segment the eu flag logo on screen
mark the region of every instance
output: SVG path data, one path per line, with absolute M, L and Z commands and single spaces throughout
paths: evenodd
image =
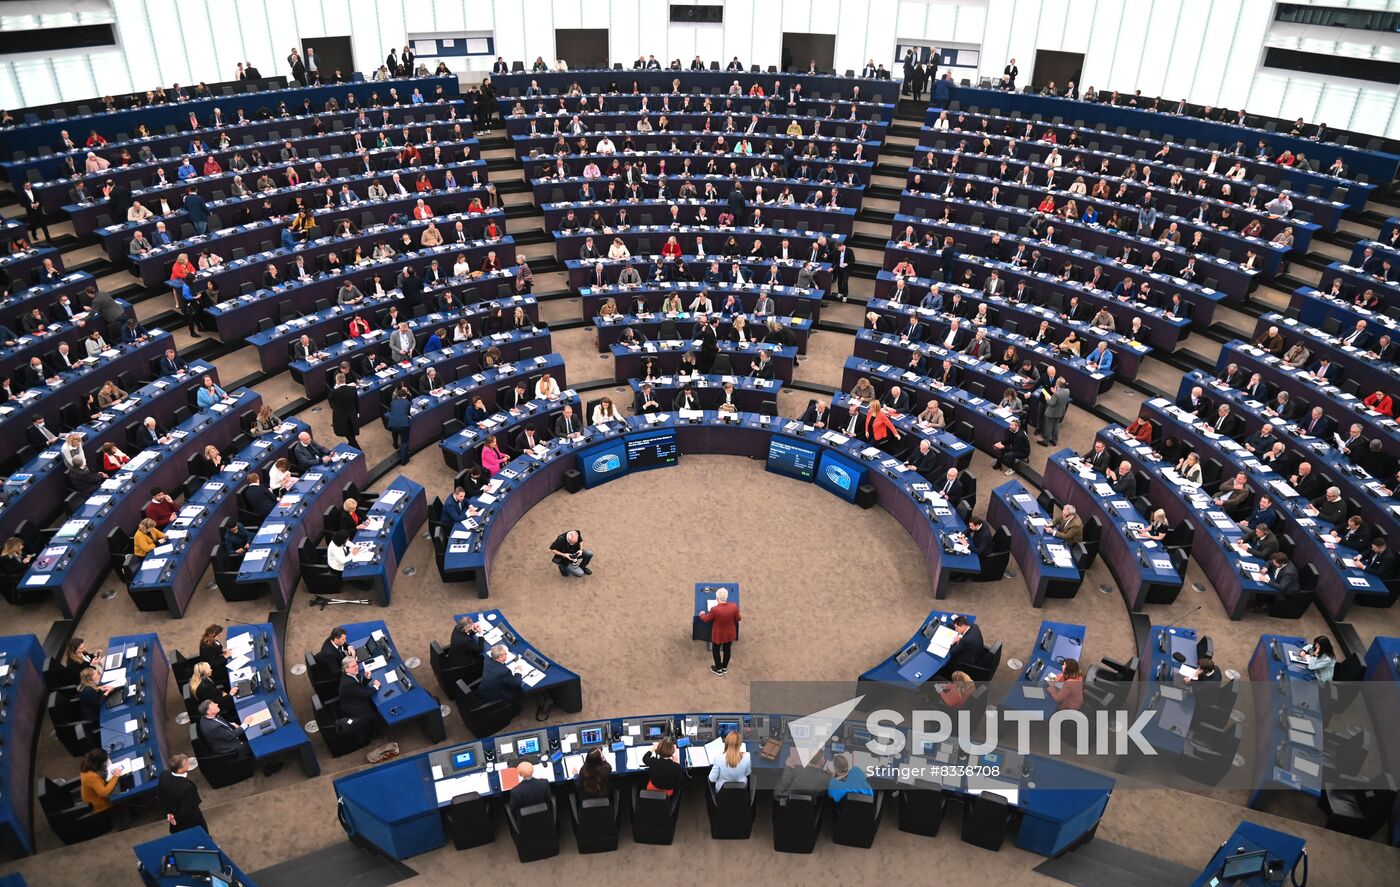
M 825 474 L 827 479 L 830 483 L 843 490 L 847 491 L 852 489 L 852 479 L 849 473 L 843 468 L 834 464 L 827 465 Z
M 621 458 L 615 453 L 607 453 L 593 460 L 591 464 L 591 470 L 600 474 L 611 472 L 616 470 L 621 467 Z

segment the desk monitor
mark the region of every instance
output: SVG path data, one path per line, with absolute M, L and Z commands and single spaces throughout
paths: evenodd
M 1221 879 L 1225 881 L 1244 879 L 1261 875 L 1265 868 L 1267 852 L 1263 850 L 1229 855 L 1223 862 L 1220 875 Z
M 668 734 L 668 722 L 664 720 L 646 720 L 642 722 L 642 738 L 647 741 L 652 742 L 658 741 Z
M 540 753 L 541 749 L 541 742 L 539 736 L 530 736 L 521 738 L 517 743 L 516 748 L 516 753 L 520 755 L 532 755 Z
M 864 480 L 867 469 L 861 465 L 832 451 L 823 451 L 816 477 L 817 484 L 838 496 L 850 502 L 855 502 L 859 487 Z
M 473 748 L 455 750 L 451 755 L 451 763 L 455 771 L 461 771 L 471 769 L 477 766 L 479 758 L 477 751 Z
M 620 438 L 603 444 L 585 449 L 578 453 L 578 469 L 582 476 L 585 488 L 590 488 L 625 475 L 628 470 L 627 458 L 625 442 Z
M 730 719 L 718 720 L 715 721 L 715 737 L 722 738 L 731 732 L 741 732 L 741 727 L 740 722 L 736 719 Z
M 579 730 L 579 744 L 585 746 L 598 746 L 603 744 L 605 739 L 605 730 L 601 727 L 586 727 Z
M 789 721 L 788 728 L 793 740 L 805 740 L 810 738 L 812 734 L 811 724 L 800 724 Z
M 1043 635 L 1039 645 L 1040 649 L 1047 652 L 1051 649 L 1055 636 L 1055 632 L 1048 628 Z
M 671 429 L 666 429 L 628 435 L 625 438 L 628 471 L 633 471 L 676 465 L 680 454 L 675 432 Z
M 811 481 L 815 476 L 820 447 L 775 435 L 770 438 L 766 469 L 771 472 L 801 480 Z
M 217 851 L 198 849 L 171 849 L 171 860 L 173 865 L 180 873 L 187 874 L 195 873 L 214 874 L 225 871 L 221 853 Z

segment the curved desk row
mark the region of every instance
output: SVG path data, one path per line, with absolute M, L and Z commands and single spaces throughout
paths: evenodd
M 777 416 L 777 400 L 782 388 L 782 381 L 774 379 L 757 379 L 745 376 L 711 374 L 690 376 L 664 375 L 645 379 L 633 378 L 628 380 L 632 393 L 633 412 L 642 413 L 641 385 L 651 385 L 651 398 L 659 404 L 660 409 L 651 409 L 644 412 L 664 412 L 681 407 L 680 396 L 685 389 L 691 389 L 695 399 L 696 409 L 718 410 L 725 400 L 724 384 L 733 385 L 732 403 L 739 412 L 765 413 Z
M 105 667 L 100 678 L 100 686 L 118 687 L 107 698 L 101 713 L 100 746 L 109 752 L 112 766 L 122 766 L 124 772 L 108 800 L 115 805 L 140 797 L 148 797 L 156 791 L 159 773 L 164 770 L 169 747 L 165 736 L 167 687 L 171 677 L 170 665 L 156 633 L 112 637 L 106 646 Z
M 986 521 L 993 527 L 1005 528 L 1009 536 L 1011 551 L 1024 576 L 1032 605 L 1038 608 L 1042 606 L 1046 597 L 1072 596 L 1083 582 L 1083 576 L 1076 562 L 1073 549 L 1049 534 L 1047 530 L 1054 520 L 1054 514 L 1045 512 L 1037 501 L 1018 480 L 1012 480 L 992 490 L 986 509 Z M 1049 471 L 1047 466 L 1047 488 Z
M 801 288 L 788 284 L 770 285 L 760 282 L 708 284 L 702 282 L 711 261 L 719 262 L 725 274 L 729 274 L 731 260 L 709 259 L 684 260 L 688 271 L 699 269 L 699 274 L 689 281 L 659 281 L 643 277 L 643 283 L 637 287 L 612 284 L 597 286 L 586 282 L 579 290 L 583 303 L 583 319 L 597 318 L 607 301 L 613 301 L 620 314 L 645 319 L 650 317 L 658 321 L 672 318 L 660 311 L 666 299 L 672 296 L 679 297 L 686 312 L 702 292 L 706 295 L 715 309 L 711 316 L 719 313 L 730 296 L 734 296 L 746 314 L 754 312 L 760 296 L 772 299 L 779 314 L 816 320 L 820 315 L 820 306 L 825 290 Z M 790 265 L 779 265 L 780 276 L 796 277 L 797 269 Z M 745 263 L 745 274 L 750 271 L 749 263 Z M 644 259 L 635 264 L 645 265 Z
M 570 713 L 580 713 L 583 705 L 581 676 L 544 654 L 515 630 L 499 609 L 492 609 L 454 615 L 454 622 L 470 616 L 478 626 L 483 626 L 483 659 L 496 644 L 504 645 L 510 654 L 506 665 L 520 678 L 526 695 L 548 694 L 554 705 Z
M 862 682 L 875 682 L 892 685 L 909 690 L 917 690 L 934 677 L 948 664 L 950 644 L 957 639 L 951 622 L 961 615 L 970 623 L 976 623 L 976 615 L 933 610 L 925 619 L 918 632 L 898 651 L 876 666 L 862 673 L 858 680 Z
M 696 340 L 664 340 L 651 342 L 635 347 L 614 343 L 610 347 L 614 360 L 614 379 L 620 383 L 654 374 L 674 374 L 680 369 L 682 354 L 691 353 L 701 360 L 703 356 Z M 759 353 L 766 351 L 771 359 L 769 373 L 782 382 L 791 384 L 797 356 L 796 347 L 774 345 L 752 342 L 741 344 L 729 341 L 719 341 L 717 345 L 717 356 L 726 356 L 730 361 L 732 375 L 748 375 L 757 365 Z M 711 372 L 711 368 L 700 366 L 701 371 Z M 650 374 L 646 371 L 648 364 L 653 368 Z
M 1296 545 L 1288 555 L 1296 565 L 1309 564 L 1317 570 L 1319 577 L 1316 589 L 1319 605 L 1334 619 L 1343 620 L 1358 595 L 1384 600 L 1388 592 L 1381 579 L 1349 563 L 1368 552 L 1357 552 L 1321 535 L 1333 529 L 1311 512 L 1309 501 L 1290 486 L 1287 477 L 1230 438 L 1202 429 L 1199 420 L 1164 399 L 1156 398 L 1141 404 L 1141 414 L 1157 422 L 1169 434 L 1192 448 L 1204 461 L 1213 456 L 1223 464 L 1222 481 L 1234 473 L 1244 473 L 1255 496 L 1271 496 L 1281 520 L 1279 527 L 1285 528 Z
M 108 534 L 117 527 L 129 532 L 138 524 L 152 489 L 176 490 L 189 475 L 188 460 L 211 444 L 222 449 L 230 444 L 257 413 L 262 403 L 259 393 L 245 390 L 210 409 L 194 414 L 169 432 L 171 442 L 144 449 L 76 509 L 32 564 L 21 585 L 26 590 L 50 589 L 66 618 L 75 618 L 96 591 L 110 564 Z M 189 600 L 169 602 L 173 612 L 182 612 Z
M 411 452 L 443 439 L 446 423 L 462 419 L 470 409 L 472 401 L 479 396 L 489 405 L 510 394 L 515 384 L 523 383 L 526 387 L 526 397 L 533 395 L 537 381 L 545 373 L 549 373 L 562 391 L 567 386 L 565 366 L 561 355 L 553 352 L 478 372 L 450 383 L 439 392 L 420 395 L 414 398 L 410 414 L 409 445 Z
M 578 259 L 586 240 L 592 237 L 599 253 L 605 255 L 613 239 L 620 239 L 631 253 L 655 257 L 669 237 L 675 236 L 678 242 L 690 245 L 699 237 L 708 248 L 704 254 L 711 257 L 710 261 L 721 261 L 718 254 L 725 241 L 734 237 L 744 255 L 748 253 L 757 241 L 761 246 L 765 258 L 779 253 L 784 240 L 788 240 L 797 261 L 809 256 L 818 237 L 825 237 L 829 248 L 834 252 L 837 244 L 844 241 L 844 235 L 806 230 L 740 226 L 725 228 L 714 226 L 631 225 L 622 229 L 595 231 L 584 229 L 574 232 L 553 232 L 558 257 L 565 261 Z M 571 286 L 575 278 L 571 272 Z
M 912 404 L 909 413 L 896 413 L 886 408 L 886 414 L 900 432 L 917 440 L 926 440 L 930 442 L 932 451 L 938 454 L 938 472 L 945 472 L 947 468 L 954 467 L 963 472 L 968 468 L 975 449 L 973 445 L 960 439 L 945 428 L 941 429 L 919 422 L 917 417 L 923 410 L 913 411 L 916 404 Z M 848 427 L 849 409 L 852 402 L 857 403 L 860 417 L 856 429 L 863 430 L 868 408 L 868 402 L 853 398 L 844 392 L 837 392 L 832 395 L 830 406 L 832 412 L 828 426 L 843 431 Z M 942 482 L 944 478 L 941 473 L 925 478 L 936 484 Z M 909 456 L 913 457 L 919 444 L 910 444 Z
M 125 447 L 128 422 L 149 417 L 155 418 L 159 427 L 168 427 L 178 410 L 188 407 L 205 374 L 218 381 L 217 368 L 196 360 L 183 376 L 160 377 L 129 393 L 126 399 L 110 406 L 95 418 L 72 430 L 82 435 L 85 451 L 95 465 L 102 446 L 109 442 Z M 9 538 L 23 519 L 44 524 L 56 512 L 65 495 L 65 466 L 60 454 L 62 439 L 61 435 L 53 444 L 7 477 L 0 487 L 0 537 Z
M 282 494 L 277 505 L 260 526 L 238 569 L 238 584 L 254 586 L 257 594 L 270 594 L 276 607 L 283 610 L 288 608 L 299 577 L 300 549 L 302 542 L 318 538 L 324 526 L 324 513 L 328 507 L 341 504 L 346 488 L 352 484 L 359 486 L 365 482 L 366 468 L 364 453 L 341 443 L 331 453 L 331 462 L 305 472 L 291 489 Z
M 179 887 L 194 880 L 207 881 L 206 872 L 213 869 L 222 874 L 226 882 L 249 887 L 257 887 L 256 883 L 223 852 L 204 828 L 197 826 L 136 845 L 132 848 L 137 860 L 137 869 L 144 887 Z M 180 863 L 186 863 L 190 868 L 181 868 Z
M 496 407 L 496 412 L 475 422 L 469 423 L 461 430 L 441 438 L 439 445 L 445 464 L 456 473 L 472 465 L 479 465 L 479 451 L 487 436 L 495 435 L 504 450 L 514 449 L 513 441 L 527 426 L 533 428 L 542 439 L 552 438 L 555 419 L 565 405 L 571 405 L 578 416 L 583 408 L 578 395 L 573 389 L 562 390 L 560 399 L 531 398 L 527 388 L 526 400 L 514 407 L 504 407 L 498 395 L 512 393 L 498 388 L 496 398 L 485 398 L 489 407 Z
M 212 319 L 215 333 L 223 342 L 240 340 L 275 323 L 280 323 L 330 307 L 338 297 L 339 290 L 346 280 L 366 294 L 376 293 L 375 277 L 384 291 L 394 290 L 405 267 L 411 266 L 420 278 L 426 273 L 433 259 L 455 263 L 456 252 L 469 252 L 477 266 L 492 249 L 496 249 L 502 270 L 459 281 L 460 289 L 452 289 L 464 304 L 468 292 L 498 293 L 503 285 L 514 291 L 514 271 L 507 267 L 514 264 L 515 254 L 514 241 L 507 237 L 496 243 L 471 243 L 464 248 L 454 244 L 402 254 L 308 281 L 292 281 L 275 288 L 255 287 L 206 310 L 205 315 Z M 419 310 L 419 306 L 403 304 L 400 311 L 410 315 Z
M 647 301 L 646 311 L 658 310 L 663 297 L 655 294 L 679 291 L 684 297 L 686 289 L 726 290 L 731 288 L 743 292 L 748 284 L 771 286 L 769 292 L 779 304 L 778 311 L 788 314 L 802 314 L 798 301 L 785 302 L 777 300 L 787 287 L 796 297 L 806 293 L 810 317 L 819 317 L 821 296 L 831 287 L 834 267 L 828 262 L 811 263 L 815 290 L 794 287 L 802 265 L 795 260 L 787 262 L 763 256 L 750 256 L 736 245 L 727 253 L 710 251 L 704 236 L 697 234 L 681 248 L 687 252 L 676 260 L 667 260 L 655 251 L 619 259 L 603 259 L 611 242 L 605 235 L 594 239 L 600 258 L 585 260 L 575 258 L 565 259 L 569 286 L 584 296 L 583 318 L 596 316 L 607 297 L 617 300 L 619 309 L 635 314 L 644 313 L 635 306 L 625 309 L 622 304 L 628 293 L 640 293 Z M 622 286 L 617 283 L 624 268 L 634 268 L 643 284 Z M 705 284 L 713 263 L 718 265 L 723 283 Z M 745 284 L 731 283 L 735 264 L 740 266 Z M 719 243 L 715 233 L 711 231 L 709 243 Z M 767 284 L 776 269 L 777 284 Z M 802 255 L 809 255 L 812 247 L 803 245 Z
M 74 303 L 79 302 L 79 295 L 90 286 L 96 288 L 96 281 L 91 273 L 84 271 L 68 271 L 56 281 L 49 283 L 33 283 L 26 275 L 17 280 L 11 279 L 8 287 L 12 293 L 0 298 L 0 324 L 22 333 L 21 318 L 37 307 L 45 317 L 49 317 L 50 309 L 57 305 L 61 295 L 67 294 Z M 107 325 L 104 321 L 101 329 L 106 330 Z
M 599 351 L 604 353 L 612 346 L 620 342 L 624 331 L 630 327 L 638 337 L 650 340 L 663 339 L 694 339 L 698 313 L 684 311 L 671 315 L 657 313 L 645 316 L 624 314 L 609 317 L 596 316 L 591 319 L 597 331 Z M 751 339 L 766 340 L 768 333 L 765 322 L 771 318 L 781 323 L 799 354 L 805 354 L 813 323 L 810 317 L 744 314 L 748 329 L 746 335 Z M 727 339 L 733 327 L 733 317 L 720 314 L 711 314 L 718 339 Z M 662 336 L 662 327 L 668 322 L 675 327 L 674 335 Z
M 1061 502 L 1074 505 L 1083 520 L 1095 516 L 1103 527 L 1098 546 L 1100 555 L 1112 574 L 1130 612 L 1140 612 L 1146 603 L 1172 603 L 1183 586 L 1185 557 L 1178 564 L 1162 544 L 1139 535 L 1147 526 L 1147 518 L 1138 513 L 1131 502 L 1114 492 L 1106 477 L 1092 470 L 1069 448 L 1051 455 L 1046 466 L 1043 487 Z M 1016 544 L 1013 535 L 1013 552 Z
M 875 500 L 908 530 L 927 561 L 933 593 L 942 598 L 949 574 L 979 572 L 977 555 L 957 550 L 953 537 L 967 529 L 950 504 L 936 504 L 930 497 L 930 484 L 915 472 L 904 470 L 901 462 L 833 431 L 817 432 L 796 421 L 742 413 L 729 422 L 711 412 L 695 413 L 692 418 L 669 412 L 608 423 L 607 427 L 589 426 L 573 439 L 551 439 L 544 454 L 520 454 L 498 473 L 483 493 L 469 501 L 479 512 L 466 527 L 457 527 L 443 557 L 444 572 L 460 574 L 475 572 L 481 597 L 488 596 L 491 560 L 512 526 L 537 503 L 564 485 L 564 474 L 579 468 L 579 452 L 601 443 L 617 441 L 642 432 L 673 432 L 680 454 L 721 454 L 765 458 L 770 450 L 770 440 L 776 439 L 799 447 L 838 454 L 859 467 L 869 461 L 864 478 L 874 488 Z
M 35 746 L 42 719 L 47 690 L 43 673 L 45 655 L 38 639 L 32 635 L 0 637 L 0 748 L 5 749 L 0 761 L 0 847 L 12 858 L 31 854 L 35 849 L 32 806 L 34 778 Z
M 296 718 L 284 681 L 283 658 L 277 634 L 269 622 L 230 626 L 226 648 L 232 655 L 227 664 L 233 684 L 248 682 L 247 692 L 240 691 L 234 702 L 239 721 L 254 720 L 259 722 L 245 730 L 250 751 L 260 764 L 295 755 L 305 776 L 314 777 L 320 775 L 320 766 L 309 737 Z
M 1360 396 L 1364 398 L 1377 390 L 1390 394 L 1400 393 L 1400 365 L 1393 360 L 1381 361 L 1375 350 L 1377 340 L 1384 335 L 1390 335 L 1393 343 L 1400 335 L 1400 325 L 1386 317 L 1374 316 L 1366 320 L 1367 328 L 1362 332 L 1366 338 L 1360 347 L 1344 344 L 1342 339 L 1355 333 L 1355 321 L 1332 334 L 1274 312 L 1261 315 L 1256 324 L 1254 341 L 1258 341 L 1271 326 L 1277 326 L 1286 339 L 1301 340 L 1316 359 L 1324 357 L 1340 368 L 1345 379 L 1356 384 Z
M 898 385 L 913 401 L 933 399 L 939 402 L 943 409 L 948 426 L 953 427 L 966 422 L 971 428 L 970 440 L 964 440 L 984 452 L 995 453 L 994 445 L 1003 441 L 1009 429 L 1011 414 L 991 402 L 961 388 L 940 386 L 933 377 L 906 371 L 900 367 L 853 356 L 846 360 L 843 373 L 842 389 L 849 392 L 862 377 L 877 381 L 886 392 L 891 385 Z
M 1238 544 L 1248 536 L 1239 525 L 1213 502 L 1212 496 L 1198 484 L 1186 481 L 1177 473 L 1173 465 L 1164 463 L 1153 455 L 1151 448 L 1128 436 L 1122 426 L 1112 425 L 1099 431 L 1097 437 L 1118 457 L 1149 477 L 1150 500 L 1154 506 L 1164 510 L 1173 526 L 1188 520 L 1193 531 L 1188 543 L 1192 557 L 1200 564 L 1230 618 L 1240 620 L 1253 599 L 1277 597 L 1278 593 L 1266 580 L 1266 562 L 1241 551 Z M 1136 522 L 1145 524 L 1147 519 L 1132 512 Z
M 210 563 L 210 548 L 222 545 L 222 524 L 227 518 L 236 517 L 238 494 L 249 472 L 257 472 L 264 477 L 277 459 L 284 457 L 301 432 L 311 429 L 298 419 L 286 419 L 275 431 L 262 434 L 231 458 L 222 472 L 210 478 L 186 500 L 166 532 L 166 541 L 143 558 L 127 586 L 139 609 L 166 608 L 173 619 L 182 617 Z
M 392 586 L 400 561 L 427 518 L 427 500 L 423 486 L 399 474 L 379 492 L 375 501 L 367 510 L 351 540 L 360 547 L 360 553 L 352 557 L 341 575 L 348 581 L 363 581 L 380 590 L 382 606 L 389 606 Z
M 492 807 L 506 802 L 509 790 L 519 782 L 517 764 L 528 760 L 535 765 L 534 775 L 562 787 L 570 785 L 588 752 L 598 748 L 613 765 L 613 779 L 643 779 L 642 756 L 663 736 L 676 738 L 679 762 L 691 775 L 702 777 L 720 751 L 725 733 L 740 731 L 753 761 L 752 785 L 765 791 L 788 792 L 782 781 L 784 770 L 794 766 L 790 733 L 797 716 L 781 714 L 677 713 L 596 720 L 494 736 L 393 761 L 335 780 L 339 817 L 347 833 L 393 859 L 405 859 L 445 846 L 459 815 L 492 821 Z M 855 765 L 874 773 L 874 789 L 912 791 L 935 787 L 959 797 L 974 797 L 984 790 L 997 790 L 1022 817 L 1015 844 L 1034 853 L 1055 857 L 1090 834 L 1105 810 L 1115 783 L 1113 778 L 1054 759 L 1034 755 L 1024 756 L 1003 749 L 968 760 L 973 764 L 995 765 L 1003 774 L 996 778 L 981 776 L 977 765 L 943 777 L 941 784 L 883 777 L 886 767 L 932 768 L 958 755 L 951 741 L 921 750 L 919 755 L 879 756 L 860 747 L 868 737 L 864 720 L 831 725 L 835 741 L 848 748 Z M 774 740 L 782 746 L 770 759 L 763 749 Z

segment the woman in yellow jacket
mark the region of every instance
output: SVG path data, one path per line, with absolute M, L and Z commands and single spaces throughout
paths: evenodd
M 108 767 L 109 757 L 107 750 L 99 747 L 89 751 L 80 766 L 80 798 L 92 807 L 93 812 L 101 812 L 107 810 L 112 806 L 108 799 L 116 789 L 122 770 L 121 766 Z
M 140 523 L 136 532 L 133 537 L 133 544 L 134 554 L 139 558 L 143 558 L 166 540 L 166 535 L 157 527 L 152 519 L 146 517 Z

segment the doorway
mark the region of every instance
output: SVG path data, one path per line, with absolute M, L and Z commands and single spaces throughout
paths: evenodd
M 782 71 L 807 71 L 810 63 L 814 61 L 819 72 L 830 72 L 834 70 L 834 53 L 835 35 L 793 32 L 784 32 L 782 43 Z
M 1085 59 L 1084 53 L 1043 50 L 1037 50 L 1032 78 L 1030 84 L 1037 92 L 1052 82 L 1056 84 L 1057 92 L 1062 95 L 1069 81 L 1079 82 Z
M 308 49 L 314 49 L 317 60 L 318 74 L 323 82 L 330 82 L 336 70 L 340 70 L 348 82 L 354 69 L 352 42 L 349 36 L 342 37 L 326 37 L 306 39 L 301 40 L 303 59 Z
M 566 62 L 570 68 L 608 68 L 609 55 L 608 29 L 593 29 L 556 29 L 556 54 Z

